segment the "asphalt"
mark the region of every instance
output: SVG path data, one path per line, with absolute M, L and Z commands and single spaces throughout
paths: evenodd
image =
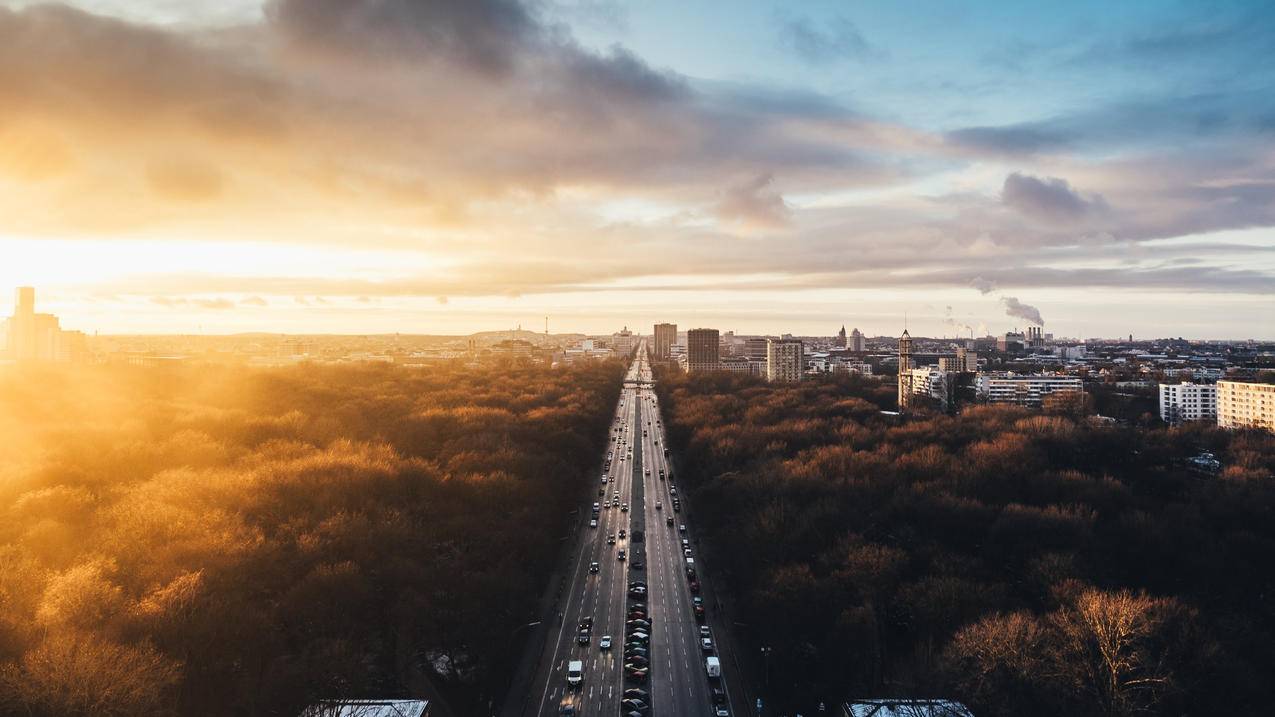
M 584 527 L 565 574 L 569 585 L 548 628 L 548 640 L 519 715 L 558 715 L 564 702 L 574 704 L 577 715 L 620 715 L 624 689 L 636 687 L 648 692 L 649 715 L 713 715 L 712 686 L 721 686 L 727 694 L 731 714 L 747 714 L 730 656 L 722 654 L 723 679 L 710 682 L 705 670 L 705 657 L 719 652 L 701 649 L 700 624 L 694 615 L 682 539 L 690 539 L 697 572 L 706 594 L 709 587 L 695 551 L 694 532 L 684 505 L 682 513 L 673 512 L 673 480 L 660 480 L 659 473 L 671 471 L 664 449 L 663 427 L 643 344 L 627 376 L 605 453 L 614 453 L 608 477 L 602 497 L 594 490 L 581 514 Z M 649 590 L 644 601 L 651 624 L 649 649 L 650 671 L 647 680 L 636 681 L 624 675 L 625 624 L 631 599 L 627 587 L 634 580 L 646 581 Z M 597 529 L 587 528 L 593 502 L 611 501 L 615 490 L 631 508 L 602 507 Z M 730 644 L 723 621 L 714 616 L 714 600 L 705 599 L 713 640 Z M 566 683 L 567 663 L 572 660 L 584 661 L 584 678 L 578 690 Z M 578 623 L 589 616 L 594 622 L 587 645 L 577 643 Z M 645 530 L 646 542 L 634 543 L 632 530 Z M 599 647 L 600 638 L 609 635 L 614 645 L 607 651 Z M 633 569 L 634 558 L 647 563 L 644 570 Z M 598 562 L 599 573 L 589 573 L 590 562 Z M 619 548 L 627 551 L 626 561 L 617 558 Z M 616 545 L 606 542 L 609 534 L 617 535 Z M 669 515 L 675 518 L 673 527 L 665 523 Z M 617 538 L 622 528 L 628 537 Z M 686 534 L 678 528 L 686 523 Z

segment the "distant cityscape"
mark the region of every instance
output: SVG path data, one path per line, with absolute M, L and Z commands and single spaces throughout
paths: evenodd
M 1088 410 L 1107 420 L 1130 419 L 1149 413 L 1169 425 L 1204 420 L 1226 428 L 1253 427 L 1275 432 L 1275 342 L 1156 339 L 1057 338 L 1038 325 L 997 335 L 959 339 L 914 337 L 905 329 L 899 337 L 871 336 L 844 326 L 830 336 L 744 335 L 712 328 L 681 330 L 673 323 L 656 323 L 648 336 L 627 328 L 606 335 L 554 334 L 517 329 L 452 336 L 407 334 L 311 335 L 260 333 L 225 335 L 91 335 L 62 328 L 56 315 L 35 312 L 36 294 L 34 287 L 17 288 L 13 314 L 0 325 L 0 363 L 119 363 L 150 366 L 197 363 L 281 366 L 302 363 L 378 362 L 423 367 L 442 361 L 524 360 L 553 365 L 629 356 L 647 339 L 654 362 L 689 373 L 726 372 L 751 375 L 773 382 L 797 382 L 826 374 L 844 374 L 895 384 L 899 411 L 926 408 L 950 413 L 973 403 L 1013 404 L 1034 409 Z

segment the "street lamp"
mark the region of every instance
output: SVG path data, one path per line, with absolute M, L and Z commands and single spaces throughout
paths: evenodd
M 773 650 L 773 648 L 769 646 L 763 646 L 761 650 L 764 659 L 765 679 L 765 685 L 768 694 L 769 691 L 769 679 L 768 660 L 769 656 Z

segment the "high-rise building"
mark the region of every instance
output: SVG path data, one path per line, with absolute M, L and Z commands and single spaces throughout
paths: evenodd
M 802 342 L 796 339 L 772 339 L 767 342 L 766 376 L 768 381 L 777 382 L 797 382 L 801 380 L 804 370 L 804 350 Z
M 839 330 L 835 343 L 834 341 L 836 347 L 845 348 L 847 345 L 847 336 L 844 324 Z
M 1219 426 L 1225 428 L 1261 428 L 1275 433 L 1275 385 L 1222 380 L 1217 382 L 1217 421 Z
M 58 318 L 51 314 L 35 313 L 35 291 L 33 287 L 19 287 L 16 292 L 14 314 L 6 320 L 0 334 L 5 336 L 5 355 L 15 361 L 24 363 L 37 361 L 64 362 L 81 360 L 87 354 L 87 338 L 82 332 L 61 330 Z
M 673 345 L 677 344 L 677 328 L 676 324 L 666 323 L 661 323 L 654 326 L 654 342 L 655 358 L 658 360 L 666 360 L 670 358 L 672 354 L 671 350 Z
M 955 357 L 939 357 L 939 369 L 946 372 L 963 373 L 972 373 L 977 372 L 977 353 L 969 350 L 963 347 L 957 347 Z
M 1217 386 L 1210 384 L 1196 384 L 1184 382 L 1176 385 L 1162 384 L 1159 388 L 1159 407 L 1161 419 L 1167 423 L 1176 424 L 1186 421 L 1213 420 L 1217 417 Z
M 1023 333 L 1015 331 L 1005 334 L 997 340 L 997 350 L 1003 353 L 1018 353 L 1023 351 L 1026 345 L 1026 339 Z
M 687 372 L 696 373 L 719 370 L 719 333 L 717 329 L 692 329 L 687 332 Z
M 854 328 L 848 338 L 847 349 L 853 352 L 861 352 L 865 351 L 865 338 L 858 328 Z

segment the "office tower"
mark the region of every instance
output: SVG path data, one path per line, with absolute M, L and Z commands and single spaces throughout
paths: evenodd
M 835 343 L 835 347 L 845 348 L 847 345 L 847 336 L 846 331 L 844 325 L 840 328 Z
M 794 339 L 772 339 L 767 342 L 766 376 L 768 381 L 796 382 L 801 380 L 804 370 L 804 349 L 801 341 Z
M 670 358 L 672 347 L 677 341 L 677 328 L 676 324 L 666 323 L 661 323 L 654 326 L 654 346 L 655 358 L 658 360 L 666 360 Z
M 692 329 L 687 332 L 687 372 L 692 373 L 715 371 L 719 369 L 719 332 L 715 329 Z

